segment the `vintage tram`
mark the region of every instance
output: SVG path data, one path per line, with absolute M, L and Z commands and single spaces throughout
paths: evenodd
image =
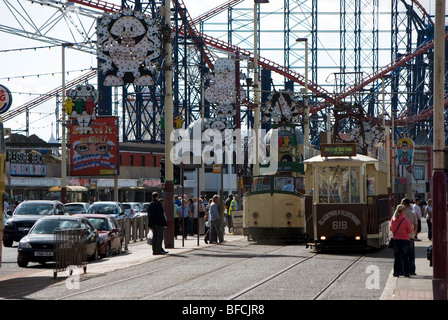
M 387 173 L 388 167 L 386 163 L 374 158 L 356 153 L 356 145 L 343 144 L 321 145 L 321 155 L 313 157 L 304 161 L 306 168 L 306 195 L 305 207 L 307 224 L 308 244 L 318 249 L 380 248 L 388 242 L 389 200 L 387 186 Z
M 303 177 L 264 175 L 265 176 L 249 177 L 249 181 L 250 191 L 244 196 L 243 219 L 243 230 L 248 239 L 259 242 L 268 241 L 305 241 L 306 237 L 305 220 L 305 200 L 303 195 L 299 192 L 303 187 Z
M 267 135 L 267 140 L 277 139 L 278 145 L 277 172 L 269 172 L 268 168 L 261 165 L 260 176 L 246 177 L 246 182 L 247 191 L 243 199 L 243 231 L 249 240 L 259 241 L 306 241 L 304 182 L 304 167 L 303 160 L 311 151 L 313 155 L 315 150 L 303 146 L 303 135 L 297 125 L 281 120 L 278 124 L 272 126 L 272 130 L 277 130 L 275 135 L 270 136 L 271 130 Z

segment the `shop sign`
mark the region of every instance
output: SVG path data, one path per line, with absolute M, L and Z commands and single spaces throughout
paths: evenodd
M 88 133 L 83 130 L 79 130 L 80 126 L 72 123 L 70 127 L 70 136 L 71 142 L 70 149 L 71 159 L 70 164 L 71 176 L 95 176 L 118 175 L 119 164 L 118 151 L 118 118 L 110 116 L 100 116 L 90 122 L 90 129 Z
M 15 152 L 9 151 L 7 154 L 7 160 L 10 164 L 10 172 L 9 170 L 11 176 L 46 176 L 47 172 L 45 163 L 42 154 L 35 152 Z

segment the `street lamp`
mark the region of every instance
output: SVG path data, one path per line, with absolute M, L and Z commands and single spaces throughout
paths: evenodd
M 61 107 L 62 115 L 61 119 L 62 123 L 62 129 L 61 152 L 61 202 L 66 204 L 67 192 L 67 161 L 66 138 L 66 118 L 65 114 L 66 112 L 64 107 Z M 64 104 L 66 91 L 65 88 L 65 47 L 72 47 L 74 43 L 63 43 L 62 46 L 62 88 L 61 86 L 62 92 L 62 104 Z
M 254 140 L 258 142 L 258 137 L 260 122 L 260 109 L 261 105 L 260 100 L 261 94 L 260 94 L 258 69 L 258 21 L 259 23 L 258 14 L 258 3 L 269 3 L 269 0 L 254 0 L 254 58 L 253 62 L 254 74 L 254 125 L 253 127 L 256 139 Z M 256 142 L 254 144 L 255 154 L 253 175 L 258 177 L 259 173 L 259 161 L 258 156 L 259 152 L 258 147 L 258 143 Z
M 305 93 L 304 108 L 305 106 L 304 115 L 304 122 L 305 126 L 304 131 L 304 146 L 309 146 L 309 116 L 308 95 L 308 38 L 298 38 L 297 37 L 296 42 L 304 42 L 305 44 L 305 88 L 304 95 Z

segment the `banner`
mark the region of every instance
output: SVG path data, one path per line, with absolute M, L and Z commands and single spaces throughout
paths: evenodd
M 414 142 L 411 139 L 407 138 L 402 138 L 398 140 L 397 145 L 397 151 L 399 163 L 401 165 L 412 165 L 413 161 L 414 146 Z
M 95 119 L 91 121 L 89 126 L 90 130 L 86 134 L 85 128 L 80 126 L 73 120 L 70 126 L 70 137 L 71 141 L 70 150 L 71 153 L 70 176 L 93 176 L 118 175 L 119 166 L 118 147 L 118 117 L 104 116 Z

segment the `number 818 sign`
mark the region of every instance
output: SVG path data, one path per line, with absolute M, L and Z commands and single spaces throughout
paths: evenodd
M 7 88 L 2 85 L 0 85 L 0 114 L 4 113 L 10 109 L 12 102 L 12 97 L 11 93 Z

